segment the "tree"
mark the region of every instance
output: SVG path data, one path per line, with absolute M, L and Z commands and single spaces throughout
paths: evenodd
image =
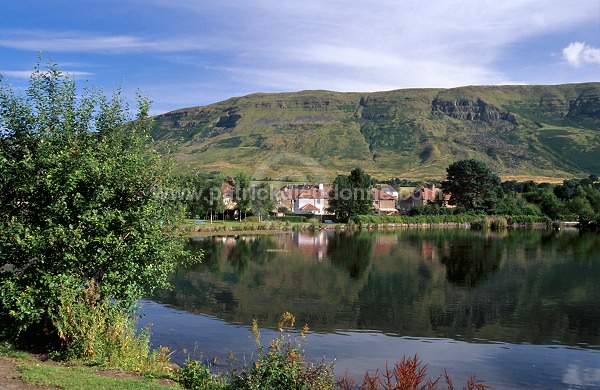
M 351 216 L 358 215 L 365 215 L 371 213 L 372 203 L 372 198 L 371 189 L 373 185 L 373 179 L 360 168 L 355 168 L 348 176 L 338 175 L 334 181 L 329 203 L 329 209 L 335 213 L 337 218 L 341 220 L 348 220 Z
M 215 178 L 206 182 L 204 188 L 201 189 L 201 202 L 203 210 L 210 214 L 210 218 L 211 224 L 213 221 L 213 215 L 225 212 L 225 206 L 221 192 L 221 187 L 223 183 L 223 179 L 219 177 Z
M 250 192 L 251 194 L 251 207 L 254 215 L 258 216 L 260 221 L 262 221 L 263 215 L 267 214 L 275 209 L 276 205 L 276 201 L 271 186 L 265 183 L 262 183 L 257 186 L 253 187 Z
M 236 204 L 239 211 L 245 215 L 251 208 L 250 183 L 250 179 L 248 175 L 243 172 L 239 172 L 234 178 L 234 187 L 232 195 L 233 200 Z
M 197 218 L 206 214 L 205 206 L 202 201 L 203 192 L 207 186 L 207 179 L 203 175 L 197 174 L 180 174 L 175 176 L 176 187 L 173 199 L 179 201 L 186 210 L 186 216 L 189 218 Z
M 455 162 L 446 169 L 447 173 L 447 179 L 442 184 L 443 192 L 451 195 L 449 203 L 466 209 L 471 211 L 493 213 L 502 199 L 503 195 L 500 178 L 491 171 L 484 162 L 472 159 L 468 159 Z
M 118 90 L 108 97 L 94 88 L 78 90 L 73 80 L 51 62 L 45 70 L 38 63 L 33 72 L 26 93 L 17 93 L 0 78 L 0 317 L 23 330 L 33 325 L 51 325 L 49 320 L 57 306 L 62 290 L 70 287 L 80 292 L 90 279 L 99 287 L 99 294 L 133 305 L 137 299 L 157 287 L 168 287 L 167 276 L 179 263 L 179 256 L 185 254 L 182 241 L 173 236 L 182 208 L 159 193 L 170 185 L 170 165 L 165 158 L 150 147 L 149 101 L 138 95 L 137 112 L 133 116 Z

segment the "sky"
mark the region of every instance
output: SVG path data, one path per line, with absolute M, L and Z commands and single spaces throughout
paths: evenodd
M 22 89 L 41 52 L 43 64 L 52 60 L 73 77 L 79 86 L 91 84 L 109 92 L 120 86 L 128 97 L 133 99 L 137 90 L 154 101 L 152 113 L 163 113 L 174 109 L 208 104 L 256 92 L 287 92 L 311 89 L 364 92 L 411 88 L 445 88 L 469 85 L 530 84 L 555 84 L 600 81 L 600 0 L 467 0 L 426 1 L 420 0 L 372 0 L 368 2 L 345 0 L 219 0 L 80 0 L 74 1 L 4 0 L 0 27 L 0 71 L 6 83 Z

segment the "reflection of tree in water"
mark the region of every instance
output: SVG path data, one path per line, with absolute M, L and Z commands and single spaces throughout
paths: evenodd
M 335 267 L 347 270 L 352 278 L 359 278 L 367 268 L 372 258 L 372 252 L 373 238 L 371 234 L 359 233 L 340 232 L 339 234 L 333 235 L 329 239 L 329 243 L 327 249 L 327 255 Z
M 203 253 L 202 262 L 190 269 L 197 270 L 207 268 L 214 272 L 219 270 L 219 266 L 223 255 L 223 248 L 226 244 L 222 241 L 213 239 L 214 238 L 206 238 L 199 240 L 190 240 L 186 248 L 188 250 L 193 254 Z
M 257 237 L 244 237 L 242 236 L 237 238 L 228 255 L 227 259 L 235 268 L 238 276 L 241 276 L 248 268 L 250 261 L 260 264 L 264 264 L 272 260 L 274 256 L 273 252 L 268 250 L 277 248 L 277 243 L 267 236 Z
M 464 239 L 456 240 L 450 245 L 443 245 L 441 263 L 446 266 L 447 280 L 460 286 L 473 287 L 485 279 L 494 271 L 498 268 L 503 254 L 503 245 L 495 239 L 486 239 L 482 237 L 473 237 L 470 239 Z

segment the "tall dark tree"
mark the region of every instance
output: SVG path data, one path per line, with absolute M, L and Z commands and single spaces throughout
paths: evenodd
M 473 159 L 468 159 L 455 162 L 446 169 L 447 173 L 447 178 L 442 184 L 443 192 L 451 195 L 449 204 L 464 208 L 470 211 L 491 213 L 495 212 L 503 196 L 500 178 L 490 170 L 484 162 Z
M 335 213 L 337 218 L 341 220 L 347 220 L 352 216 L 370 214 L 372 206 L 372 198 L 371 189 L 373 185 L 373 179 L 360 168 L 355 168 L 348 176 L 338 175 L 333 184 L 329 202 L 329 209 Z

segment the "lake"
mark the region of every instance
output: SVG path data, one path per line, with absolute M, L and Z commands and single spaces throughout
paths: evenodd
M 287 310 L 297 317 L 297 329 L 306 323 L 311 329 L 303 345 L 309 360 L 334 360 L 337 378 L 347 372 L 359 381 L 367 369 L 374 370 L 416 354 L 428 365 L 428 375 L 435 377 L 447 369 L 456 384 L 463 384 L 473 373 L 497 389 L 576 389 L 600 387 L 600 234 L 574 231 L 533 230 L 479 231 L 464 229 L 403 229 L 383 232 L 346 232 L 326 231 L 283 233 L 265 235 L 197 238 L 189 243 L 192 250 L 203 250 L 205 257 L 202 264 L 178 271 L 170 278 L 175 287 L 172 291 L 160 291 L 143 303 L 145 315 L 140 321 L 140 327 L 152 323 L 152 343 L 175 349 L 174 360 L 181 363 L 189 353 L 211 361 L 215 358 L 226 367 L 230 351 L 239 363 L 256 354 L 249 328 L 254 318 L 258 321 L 265 341 L 272 337 L 280 315 Z

